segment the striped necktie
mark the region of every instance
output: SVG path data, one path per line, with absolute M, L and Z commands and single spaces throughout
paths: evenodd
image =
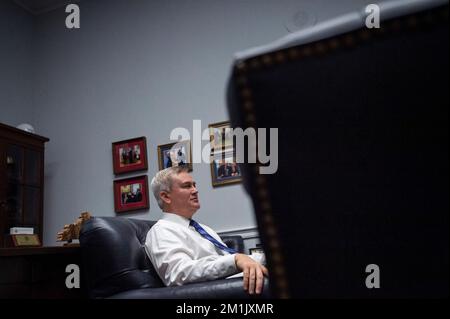
M 199 234 L 212 243 L 218 248 L 227 252 L 231 254 L 233 254 L 237 253 L 237 251 L 233 249 L 226 246 L 218 241 L 213 237 L 209 234 L 207 232 L 199 223 L 191 219 L 190 222 L 190 226 L 194 227 L 194 228 Z

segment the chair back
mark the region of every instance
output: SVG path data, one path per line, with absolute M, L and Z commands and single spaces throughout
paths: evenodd
M 90 298 L 98 298 L 107 297 L 123 291 L 141 288 L 160 287 L 164 286 L 147 255 L 145 249 L 145 243 L 147 232 L 154 225 L 154 221 L 141 220 L 118 217 L 93 217 L 84 223 L 80 232 L 80 242 L 83 264 L 83 281 L 87 283 Z
M 259 230 L 269 266 L 273 295 L 280 297 L 364 297 L 448 297 L 448 214 L 449 210 L 448 141 L 449 80 L 448 75 L 448 1 L 390 1 L 381 6 L 381 28 L 368 29 L 364 24 L 365 16 L 357 12 L 303 31 L 270 45 L 237 54 L 228 88 L 228 106 L 232 127 L 251 128 L 278 128 L 278 169 L 275 174 L 260 174 L 261 163 L 242 165 L 244 184 L 252 198 Z

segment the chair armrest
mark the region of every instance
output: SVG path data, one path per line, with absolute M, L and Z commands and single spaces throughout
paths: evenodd
M 269 285 L 268 280 L 265 278 L 263 292 L 261 295 L 249 295 L 243 288 L 242 278 L 234 278 L 232 279 L 223 279 L 172 287 L 153 288 L 135 289 L 119 293 L 109 297 L 112 299 L 237 299 L 260 298 L 270 298 Z

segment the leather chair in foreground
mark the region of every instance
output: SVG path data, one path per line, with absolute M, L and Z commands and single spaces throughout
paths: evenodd
M 243 289 L 242 278 L 215 280 L 174 287 L 165 287 L 146 254 L 144 246 L 148 230 L 154 225 L 154 221 L 141 220 L 118 217 L 93 217 L 83 223 L 79 237 L 83 263 L 82 268 L 83 280 L 87 286 L 90 298 L 143 299 L 193 299 L 200 298 L 204 299 L 221 298 L 225 299 L 232 298 L 251 298 Z M 223 236 L 223 240 L 233 248 L 242 250 L 243 246 L 242 238 L 231 236 L 228 238 Z M 262 297 L 267 297 L 268 288 L 266 288 Z
M 274 43 L 237 54 L 228 88 L 229 113 L 233 128 L 278 128 L 278 170 L 274 175 L 259 174 L 260 163 L 242 165 L 245 186 L 252 198 L 263 246 L 266 253 L 274 296 L 285 298 L 371 298 L 448 297 L 449 211 L 448 139 L 449 135 L 449 98 L 448 1 L 397 0 L 380 3 L 381 28 L 368 29 L 365 24 L 366 16 L 364 8 L 291 35 Z

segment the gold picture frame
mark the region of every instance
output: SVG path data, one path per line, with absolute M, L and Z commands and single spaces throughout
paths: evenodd
M 216 151 L 221 151 L 228 148 L 233 148 L 233 137 L 227 129 L 231 129 L 230 121 L 223 121 L 221 122 L 213 123 L 208 125 L 209 131 L 210 141 L 211 153 L 218 152 Z
M 242 173 L 241 169 L 239 165 L 236 161 L 235 154 L 233 149 L 224 149 L 226 150 L 218 151 L 214 152 L 211 156 L 211 161 L 210 165 L 211 171 L 211 176 L 212 186 L 215 187 L 233 184 L 240 183 L 242 182 Z
M 38 235 L 36 234 L 13 234 L 15 235 L 11 235 L 13 244 L 16 247 L 37 247 L 41 246 L 41 243 Z
M 159 171 L 173 166 L 186 166 L 190 172 L 193 168 L 191 146 L 190 140 L 186 140 L 178 142 L 174 142 L 157 146 L 158 161 Z

